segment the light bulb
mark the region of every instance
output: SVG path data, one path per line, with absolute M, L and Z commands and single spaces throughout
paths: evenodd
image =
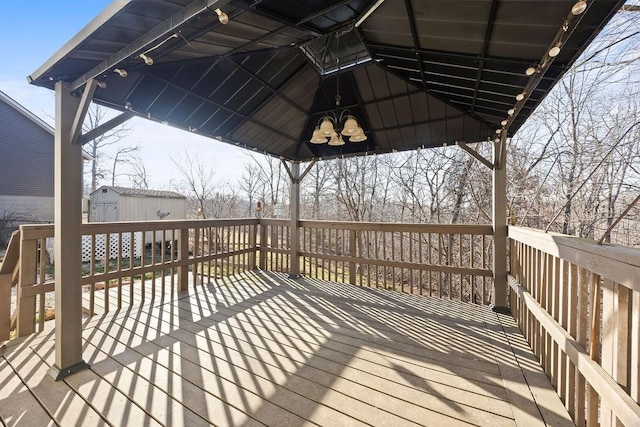
M 496 134 L 500 135 L 502 131 L 502 129 L 496 129 Z
M 106 83 L 102 81 L 98 81 L 96 85 L 102 89 L 104 89 L 108 86 L 107 85 Z
M 328 116 L 325 116 L 322 120 L 322 121 L 319 128 L 327 137 L 331 135 L 334 131 L 335 132 L 332 121 Z
M 362 132 L 360 133 L 354 134 L 354 135 L 350 137 L 349 141 L 352 142 L 356 143 L 358 142 L 362 142 L 368 139 L 364 132 Z
M 586 10 L 587 6 L 587 2 L 580 0 L 582 1 L 577 1 L 573 6 L 571 10 L 571 13 L 576 16 L 581 14 Z
M 327 142 L 327 137 L 322 130 L 318 127 L 316 127 L 314 131 L 310 140 L 311 143 L 316 144 L 322 144 Z
M 525 95 L 524 91 L 523 93 L 521 93 L 516 96 L 516 100 L 518 101 L 522 101 L 524 99 Z
M 118 74 L 122 77 L 124 78 L 128 76 L 128 72 L 124 69 L 121 69 L 118 68 L 114 69 L 114 72 Z
M 504 119 L 501 123 L 502 126 L 506 126 L 508 122 L 509 121 L 505 119 L 505 121 Z
M 345 141 L 336 133 L 334 133 L 328 143 L 328 145 L 333 146 L 341 146 L 345 144 Z
M 531 76 L 532 75 L 536 72 L 536 68 L 534 67 L 530 67 L 526 69 L 525 73 L 527 76 Z
M 229 19 L 228 15 L 219 8 L 218 8 L 214 10 L 218 16 L 219 22 L 224 25 L 225 23 L 226 25 L 229 21 Z
M 515 112 L 516 111 L 512 108 L 507 111 L 507 112 L 509 116 L 512 116 Z
M 143 53 L 139 55 L 140 58 L 144 60 L 145 64 L 149 66 L 153 65 L 154 62 L 152 58 Z
M 358 124 L 356 120 L 353 116 L 347 116 L 347 118 L 344 125 L 344 129 L 341 131 L 342 135 L 349 136 L 354 135 L 356 131 L 358 128 Z
M 551 57 L 556 57 L 560 52 L 560 47 L 557 45 L 556 45 L 548 51 L 548 55 Z

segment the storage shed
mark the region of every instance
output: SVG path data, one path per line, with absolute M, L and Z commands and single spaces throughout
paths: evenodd
M 176 192 L 168 191 L 136 189 L 114 186 L 102 186 L 90 194 L 89 209 L 89 222 L 141 221 L 151 221 L 175 219 L 186 219 L 186 197 Z

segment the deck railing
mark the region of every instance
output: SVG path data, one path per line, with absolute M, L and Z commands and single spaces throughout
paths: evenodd
M 97 223 L 83 224 L 82 276 L 81 284 L 86 291 L 86 310 L 91 316 L 96 308 L 96 297 L 101 299 L 100 307 L 106 312 L 133 304 L 135 294 L 138 302 L 162 297 L 187 288 L 190 274 L 194 283 L 206 277 L 227 275 L 255 268 L 256 236 L 258 219 L 237 219 L 231 220 L 210 220 Z M 53 310 L 50 306 L 55 283 L 55 260 L 53 256 L 54 229 L 52 225 L 25 225 L 20 227 L 17 244 L 11 243 L 7 253 L 11 254 L 14 247 L 19 247 L 19 255 L 15 260 L 6 258 L 1 267 L 13 273 L 9 276 L 0 274 L 0 291 L 11 296 L 10 286 L 17 284 L 14 301 L 15 309 L 11 310 L 11 298 L 0 300 L 0 340 L 9 338 L 8 323 L 16 327 L 17 336 L 27 335 L 43 328 L 45 321 Z M 110 288 L 111 292 L 100 292 Z
M 577 426 L 615 425 L 640 426 L 640 304 L 640 250 L 610 246 L 602 246 L 590 241 L 518 227 L 510 227 L 512 277 L 510 299 L 511 311 Z
M 314 221 L 302 220 L 300 224 L 300 239 L 301 273 L 308 277 L 432 296 L 481 304 L 489 304 L 493 298 L 492 249 L 492 227 L 488 225 L 457 225 Z M 263 270 L 288 272 L 290 248 L 289 220 L 262 220 L 260 265 Z

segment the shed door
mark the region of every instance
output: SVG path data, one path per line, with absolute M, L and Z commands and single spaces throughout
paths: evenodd
M 117 209 L 115 203 L 110 203 L 108 204 L 97 204 L 92 207 L 93 213 L 93 222 L 110 222 L 117 221 Z

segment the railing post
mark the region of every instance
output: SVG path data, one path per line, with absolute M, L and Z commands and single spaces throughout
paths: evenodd
M 19 276 L 17 294 L 17 318 L 16 333 L 17 337 L 21 337 L 26 336 L 35 332 L 35 315 L 36 299 L 35 295 L 29 296 L 23 296 L 23 292 L 26 287 L 35 285 L 36 282 L 37 240 L 25 240 L 23 231 L 21 232 Z
M 507 132 L 503 130 L 501 140 L 493 143 L 493 159 L 494 165 L 492 177 L 493 185 L 493 238 L 494 242 L 493 247 L 494 302 L 493 307 L 494 311 L 506 312 L 508 310 L 506 294 L 507 286 L 507 235 L 506 212 L 506 144 Z
M 299 230 L 299 209 L 300 163 L 295 161 L 291 163 L 291 175 L 290 198 L 290 259 L 289 278 L 296 278 L 300 277 L 300 254 L 299 247 L 300 243 Z
M 77 140 L 81 132 L 84 119 L 97 83 L 91 79 L 87 84 L 80 99 L 73 95 L 70 85 L 61 80 L 55 83 L 56 101 L 56 112 L 54 170 L 54 210 L 55 216 L 54 235 L 55 271 L 55 363 L 48 373 L 56 381 L 89 367 L 82 359 L 82 290 L 81 284 L 82 268 L 82 214 L 80 209 L 82 198 L 82 146 Z M 25 274 L 32 275 L 28 270 L 22 270 Z
M 260 267 L 259 268 L 264 271 L 266 268 L 267 244 L 267 226 L 261 219 L 260 224 L 260 237 L 259 244 L 260 258 L 259 263 Z
M 257 241 L 258 223 L 254 224 L 256 225 L 251 225 L 250 228 L 249 243 L 249 247 L 251 250 L 249 253 L 249 269 L 254 270 L 257 268 L 256 259 Z
M 0 342 L 7 340 L 9 340 L 10 336 L 11 318 L 10 320 L 11 300 L 11 274 L 0 274 Z
M 349 230 L 349 257 L 353 259 L 356 255 L 356 230 L 352 229 L 353 230 Z M 349 281 L 351 285 L 356 285 L 356 263 L 350 260 L 349 265 Z
M 180 231 L 178 246 L 178 260 L 182 262 L 183 261 L 188 260 L 189 256 L 189 228 L 181 228 Z M 183 291 L 188 289 L 188 264 L 183 264 L 178 269 L 178 282 L 179 290 Z

